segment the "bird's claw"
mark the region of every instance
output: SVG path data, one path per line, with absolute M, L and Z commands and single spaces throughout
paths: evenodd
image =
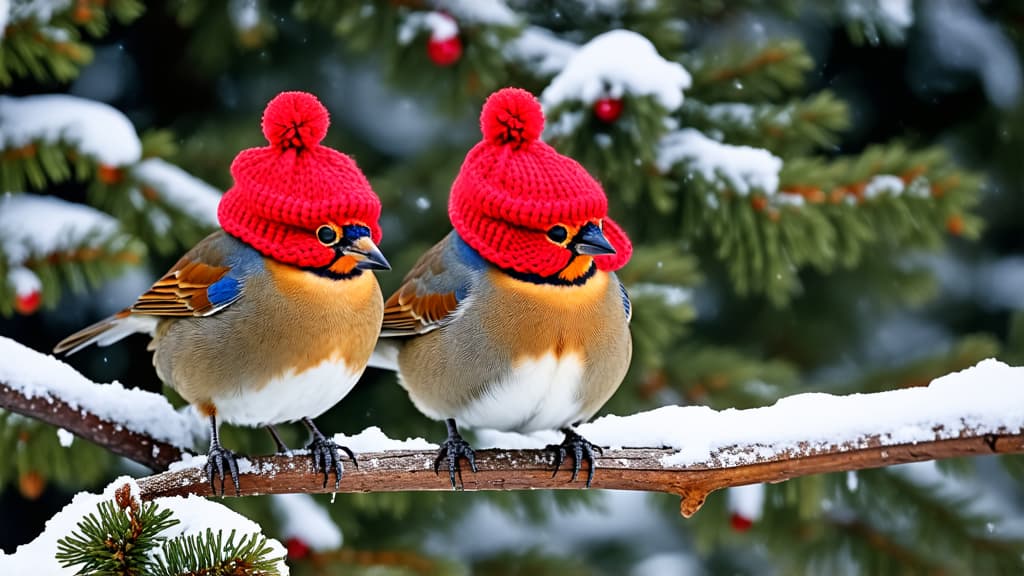
M 218 444 L 210 447 L 206 463 L 204 467 L 213 495 L 217 496 L 217 490 L 215 482 L 216 477 L 220 477 L 220 494 L 222 497 L 225 493 L 225 464 L 232 479 L 236 494 L 240 496 L 239 473 L 236 455 Z
M 565 431 L 565 438 L 561 444 L 555 445 L 549 445 L 544 449 L 553 453 L 553 460 L 552 464 L 554 468 L 552 478 L 556 477 L 562 463 L 568 455 L 573 461 L 573 467 L 570 482 L 576 481 L 581 467 L 581 462 L 585 461 L 588 466 L 588 473 L 585 487 L 590 488 L 596 466 L 594 454 L 603 455 L 603 451 L 601 447 L 593 444 L 571 429 Z
M 449 437 L 449 438 L 441 444 L 434 462 L 434 468 L 435 474 L 439 474 L 440 465 L 442 461 L 447 460 L 449 474 L 451 483 L 453 490 L 458 490 L 462 485 L 461 467 L 459 461 L 462 456 L 468 461 L 471 470 L 475 473 L 478 471 L 475 461 L 475 453 L 471 446 L 463 439 L 459 436 Z M 458 483 L 456 483 L 456 473 L 458 476 Z
M 318 436 L 307 446 L 313 461 L 314 473 L 324 473 L 323 487 L 326 488 L 332 469 L 335 474 L 335 489 L 339 488 L 341 479 L 343 475 L 343 467 L 338 450 L 344 451 L 358 469 L 358 463 L 355 455 L 348 447 L 342 446 L 323 436 Z

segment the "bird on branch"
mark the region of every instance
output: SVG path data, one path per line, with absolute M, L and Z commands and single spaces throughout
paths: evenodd
M 614 272 L 627 262 L 633 249 L 627 236 L 607 215 L 607 199 L 600 185 L 582 166 L 539 139 L 545 123 L 538 99 L 525 90 L 509 88 L 493 93 L 482 108 L 481 123 L 483 138 L 467 155 L 450 193 L 449 214 L 454 230 L 420 258 L 397 291 L 385 302 L 382 337 L 370 365 L 395 370 L 417 408 L 429 417 L 446 422 L 448 436 L 435 459 L 435 471 L 446 461 L 453 489 L 463 456 L 476 472 L 473 448 L 459 435 L 457 424 L 526 433 L 546 429 L 560 429 L 565 435 L 563 443 L 550 446 L 555 474 L 567 456 L 573 459 L 572 481 L 576 480 L 583 460 L 588 464 L 587 487 L 594 475 L 594 453 L 600 450 L 572 429 L 591 418 L 616 391 L 626 374 L 631 359 L 630 300 Z
M 381 327 L 383 298 L 372 269 L 391 269 L 379 248 L 381 203 L 353 159 L 320 143 L 329 127 L 328 111 L 312 94 L 286 91 L 271 100 L 264 113 L 261 127 L 270 145 L 241 151 L 231 166 L 234 185 L 221 199 L 217 214 L 222 230 L 215 231 L 187 253 L 130 307 L 66 338 L 54 350 L 71 354 L 89 345 L 107 346 L 135 332 L 149 332 L 157 375 L 210 421 L 211 440 L 205 472 L 215 494 L 215 476 L 220 477 L 220 493 L 224 492 L 225 468 L 239 492 L 237 456 L 219 443 L 219 423 L 268 427 L 280 452 L 288 452 L 273 425 L 301 420 L 313 435 L 309 448 L 316 473 L 323 472 L 325 488 L 332 470 L 337 488 L 343 473 L 339 449 L 355 461 L 354 453 L 323 435 L 311 421 L 345 397 L 365 370 Z

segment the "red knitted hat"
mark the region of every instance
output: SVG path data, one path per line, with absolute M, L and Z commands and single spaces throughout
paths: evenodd
M 616 250 L 615 254 L 594 256 L 595 262 L 600 269 L 610 271 L 620 269 L 631 258 L 632 246 L 624 231 L 607 216 L 607 199 L 600 184 L 576 161 L 560 154 L 538 138 L 544 129 L 544 117 L 540 104 L 532 94 L 519 88 L 506 88 L 492 94 L 484 105 L 480 119 L 483 138 L 467 155 L 452 188 L 449 204 L 449 218 L 460 236 L 486 259 L 500 267 L 524 273 L 552 276 L 565 268 L 572 256 L 570 250 L 553 244 L 546 237 L 547 230 L 556 224 L 581 225 L 589 221 L 601 221 L 606 238 Z
M 269 146 L 242 150 L 230 166 L 235 185 L 223 195 L 218 208 L 218 218 L 223 229 L 268 257 L 300 267 L 319 267 L 331 264 L 335 253 L 317 240 L 315 232 L 319 226 L 329 223 L 337 225 L 361 224 L 370 228 L 373 241 L 379 242 L 381 235 L 378 220 L 382 205 L 364 175 L 351 158 L 331 148 L 320 145 L 329 125 L 329 113 L 314 95 L 302 92 L 283 92 L 268 103 L 262 118 L 262 130 Z

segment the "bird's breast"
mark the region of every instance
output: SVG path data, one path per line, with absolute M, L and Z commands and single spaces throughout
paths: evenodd
M 484 427 L 500 430 L 526 432 L 548 429 L 558 429 L 572 424 L 581 417 L 582 406 L 580 389 L 584 382 L 585 366 L 583 358 L 577 353 L 558 353 L 552 350 L 538 357 L 519 357 L 503 377 L 489 384 L 480 396 L 467 405 L 459 416 L 459 420 L 472 427 Z

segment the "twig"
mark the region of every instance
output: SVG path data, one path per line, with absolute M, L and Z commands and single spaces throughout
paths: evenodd
M 592 488 L 653 491 L 677 494 L 682 498 L 680 512 L 687 518 L 696 513 L 711 492 L 727 487 L 766 482 L 778 482 L 805 475 L 881 467 L 904 463 L 964 456 L 1024 453 L 1024 430 L 1008 431 L 1004 434 L 977 434 L 966 428 L 959 437 L 912 444 L 884 445 L 877 436 L 825 448 L 807 448 L 750 464 L 676 467 L 662 465 L 661 459 L 675 452 L 668 449 L 637 448 L 606 451 L 598 460 Z M 338 492 L 369 492 L 451 490 L 447 474 L 435 475 L 433 469 L 434 451 L 388 451 L 359 454 L 359 468 L 347 466 Z M 550 457 L 540 450 L 482 450 L 477 452 L 478 473 L 464 471 L 462 478 L 465 490 L 575 489 L 584 487 L 585 471 L 575 483 L 569 483 L 570 473 L 565 467 L 552 479 Z M 323 488 L 323 477 L 314 475 L 309 457 L 298 455 L 252 458 L 252 472 L 240 474 L 241 495 L 284 493 L 326 493 L 334 491 L 332 478 L 328 488 Z M 190 468 L 139 479 L 143 499 L 188 494 L 211 495 L 210 487 L 199 468 Z M 712 461 L 727 462 L 752 451 L 754 447 L 736 446 L 715 454 Z
M 29 397 L 0 382 L 0 408 L 1 408 L 63 428 L 80 437 L 104 447 L 117 454 L 156 470 L 166 470 L 171 463 L 181 460 L 183 452 L 181 448 L 129 429 L 121 424 L 103 419 L 88 411 L 76 408 L 61 400 L 48 396 Z
M 712 453 L 708 465 L 666 466 L 661 460 L 676 451 L 662 448 L 632 448 L 607 451 L 599 457 L 592 488 L 655 491 L 680 495 L 682 515 L 688 517 L 696 513 L 711 492 L 727 487 L 766 482 L 778 482 L 806 475 L 882 467 L 903 463 L 977 455 L 1024 453 L 1024 429 L 1002 429 L 988 433 L 966 426 L 958 430 L 936 430 L 935 440 L 900 445 L 875 434 L 828 446 L 808 445 L 758 458 L 758 445 L 735 445 Z M 0 382 L 0 407 L 61 427 L 121 455 L 155 469 L 164 469 L 182 457 L 183 450 L 48 396 L 31 398 Z M 435 475 L 433 469 L 434 451 L 390 451 L 359 454 L 359 468 L 348 464 L 338 492 L 373 492 L 451 490 L 447 474 Z M 467 471 L 461 477 L 465 490 L 583 489 L 587 471 L 583 470 L 578 481 L 570 483 L 567 462 L 556 477 L 552 477 L 550 456 L 541 450 L 481 450 L 477 452 L 478 474 Z M 300 452 L 292 456 L 254 457 L 240 478 L 240 495 L 333 492 L 333 477 L 325 489 L 322 476 L 314 474 L 309 456 Z M 210 487 L 200 468 L 192 467 L 142 478 L 138 481 L 143 499 L 177 495 L 211 495 Z

